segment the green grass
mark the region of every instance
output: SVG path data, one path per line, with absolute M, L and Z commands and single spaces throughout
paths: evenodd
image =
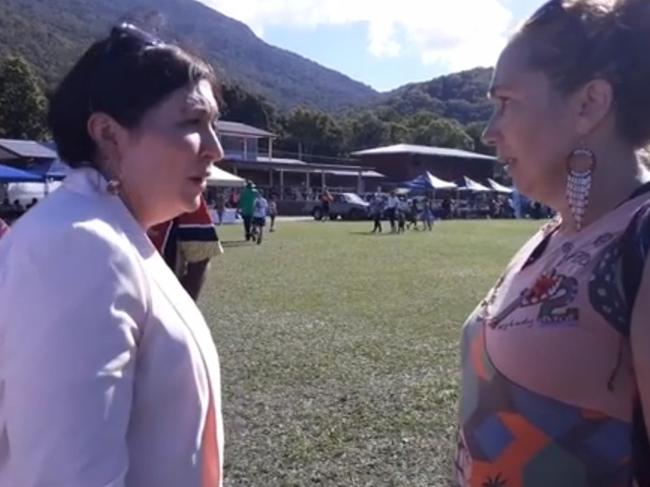
M 241 227 L 224 227 L 220 232 L 227 253 L 215 260 L 200 302 L 219 349 L 222 365 L 223 406 L 226 434 L 226 486 L 445 486 L 451 477 L 458 392 L 458 341 L 463 321 L 497 279 L 511 255 L 540 224 L 506 221 L 467 222 L 438 223 L 432 232 L 409 232 L 403 235 L 368 235 L 371 223 L 281 223 L 260 247 L 241 243 Z

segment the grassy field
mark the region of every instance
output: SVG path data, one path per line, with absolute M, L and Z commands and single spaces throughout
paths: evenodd
M 432 233 L 414 232 L 401 235 L 369 235 L 370 223 L 284 223 L 259 246 L 241 243 L 241 227 L 226 227 L 221 230 L 227 253 L 215 261 L 200 303 L 212 330 L 222 361 L 224 416 L 226 432 L 226 486 L 449 486 L 458 394 L 458 340 L 463 320 L 490 288 L 515 250 L 533 233 L 540 223 L 501 221 L 439 223 Z

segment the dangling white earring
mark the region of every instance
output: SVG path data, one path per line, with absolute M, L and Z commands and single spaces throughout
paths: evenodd
M 592 150 L 583 147 L 571 151 L 567 161 L 567 177 L 566 196 L 568 204 L 572 214 L 577 232 L 582 230 L 584 217 L 589 204 L 593 172 L 596 166 L 596 157 Z
M 119 163 L 108 160 L 104 165 L 104 169 L 102 172 L 107 182 L 105 188 L 107 193 L 111 195 L 115 196 L 119 194 L 121 189 L 121 169 Z
M 121 182 L 117 179 L 112 179 L 107 182 L 106 189 L 107 192 L 112 195 L 118 195 L 120 191 L 121 187 Z

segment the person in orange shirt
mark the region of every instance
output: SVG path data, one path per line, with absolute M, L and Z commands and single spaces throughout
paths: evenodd
M 201 203 L 198 209 L 194 212 L 182 214 L 174 219 L 161 223 L 150 228 L 148 234 L 154 245 L 161 254 L 166 262 L 176 275 L 184 288 L 193 299 L 197 300 L 203 287 L 211 258 L 224 252 L 223 251 L 215 226 L 211 218 L 205 199 L 201 197 Z

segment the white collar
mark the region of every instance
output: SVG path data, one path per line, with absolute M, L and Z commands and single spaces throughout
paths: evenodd
M 114 197 L 114 195 L 109 194 L 106 188 L 107 188 L 108 182 L 100 172 L 94 168 L 88 166 L 84 166 L 72 170 L 63 181 L 63 187 L 73 192 L 85 194 L 103 194 Z

